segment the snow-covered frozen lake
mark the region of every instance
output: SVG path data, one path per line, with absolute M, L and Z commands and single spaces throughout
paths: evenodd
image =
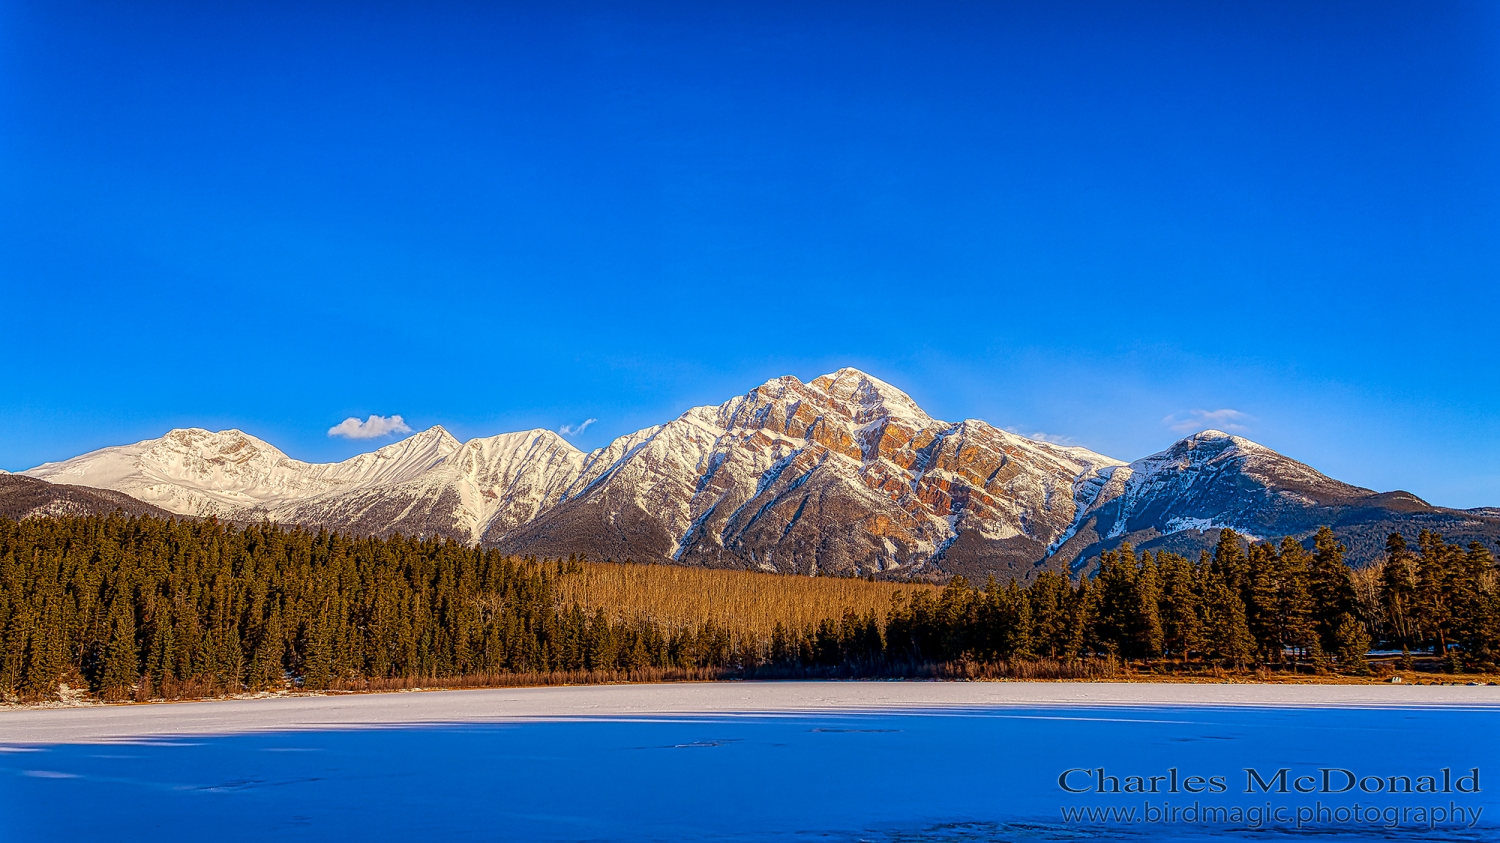
M 420 693 L 0 712 L 0 839 L 261 840 L 289 833 L 325 839 L 582 840 L 1164 840 L 1282 836 L 1345 840 L 1500 840 L 1500 688 L 1209 686 L 990 683 L 727 683 Z M 1079 809 L 1134 810 L 1104 822 L 1077 816 Z M 1438 793 L 1389 793 L 1391 786 L 1421 788 L 1429 776 Z M 1100 793 L 1117 779 L 1122 790 L 1155 788 L 1156 792 Z M 1252 786 L 1247 768 L 1255 770 L 1273 792 Z M 1283 768 L 1288 793 L 1277 792 Z

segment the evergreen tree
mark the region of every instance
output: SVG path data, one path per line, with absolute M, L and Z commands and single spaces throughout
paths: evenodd
M 1276 618 L 1278 655 L 1287 648 L 1293 648 L 1306 658 L 1318 663 L 1322 658 L 1323 648 L 1318 634 L 1312 584 L 1313 559 L 1295 539 L 1288 537 L 1281 542 L 1276 575 Z
M 1450 576 L 1454 620 L 1453 627 L 1454 639 L 1459 648 L 1459 664 L 1468 670 L 1493 670 L 1500 651 L 1500 618 L 1496 614 L 1494 558 L 1479 542 L 1472 542 L 1463 554 L 1453 550 L 1454 564 Z
M 1000 597 L 1000 604 L 1004 610 L 1006 635 L 996 656 L 1002 658 L 1030 659 L 1035 657 L 1034 644 L 1034 624 L 1030 600 L 1025 592 L 1013 578 Z
M 1317 532 L 1309 583 L 1313 608 L 1313 617 L 1324 652 L 1336 650 L 1335 638 L 1337 630 L 1345 613 L 1358 618 L 1359 610 L 1349 569 L 1343 560 L 1344 547 L 1327 526 Z
M 1414 612 L 1417 564 L 1404 539 L 1399 533 L 1390 533 L 1386 543 L 1386 558 L 1382 572 L 1381 598 L 1386 610 L 1387 628 L 1386 633 L 1387 639 L 1407 650 L 1413 643 Z
M 1287 645 L 1279 598 L 1282 585 L 1283 570 L 1281 561 L 1274 545 L 1264 542 L 1257 542 L 1250 547 L 1247 557 L 1248 570 L 1243 593 L 1248 629 L 1258 644 L 1258 660 L 1268 664 L 1282 661 L 1284 649 Z
M 1244 603 L 1239 593 L 1232 585 L 1233 569 L 1210 563 L 1200 566 L 1200 589 L 1205 643 L 1210 655 L 1226 666 L 1241 668 L 1253 659 L 1256 643 L 1249 630 L 1246 619 Z
M 1333 637 L 1334 645 L 1340 668 L 1348 672 L 1362 675 L 1370 672 L 1366 656 L 1370 646 L 1370 638 L 1363 625 L 1352 614 L 1345 612 L 1339 619 Z
M 99 683 L 102 696 L 109 700 L 124 699 L 129 696 L 140 675 L 140 662 L 134 622 L 134 608 L 128 595 L 117 593 L 110 603 L 110 637 L 104 653 Z
M 1142 555 L 1135 581 L 1135 614 L 1137 618 L 1134 645 L 1142 657 L 1154 659 L 1162 657 L 1165 645 L 1165 634 L 1160 612 L 1161 588 L 1160 571 L 1151 554 L 1147 553 Z
M 1101 555 L 1097 574 L 1093 581 L 1094 607 L 1092 638 L 1096 647 L 1111 656 L 1138 657 L 1133 640 L 1134 636 L 1136 596 L 1134 556 L 1128 543 L 1116 551 L 1106 551 Z
M 1182 556 L 1161 551 L 1156 557 L 1160 582 L 1158 615 L 1163 633 L 1164 649 L 1181 662 L 1188 660 L 1193 652 L 1203 650 L 1203 626 L 1196 572 L 1192 563 Z
M 1092 631 L 1095 625 L 1097 589 L 1091 586 L 1091 581 L 1085 577 L 1080 581 L 1079 586 L 1073 593 L 1069 608 L 1068 642 L 1063 656 L 1071 662 L 1087 655 L 1094 650 Z
M 1446 656 L 1452 623 L 1451 608 L 1453 569 L 1451 548 L 1437 535 L 1423 529 L 1419 536 L 1420 554 L 1417 565 L 1417 578 L 1412 615 L 1425 645 L 1432 647 L 1435 655 Z
M 279 687 L 284 680 L 284 669 L 282 659 L 285 649 L 285 644 L 282 635 L 281 609 L 274 605 L 261 630 L 249 663 L 249 674 L 246 678 L 246 683 L 251 690 L 266 690 Z
M 1221 528 L 1213 556 L 1213 565 L 1226 587 L 1240 595 L 1243 600 L 1247 591 L 1249 575 L 1249 564 L 1247 556 L 1242 547 L 1242 539 L 1236 531 L 1230 528 Z
M 1067 650 L 1070 638 L 1070 614 L 1068 606 L 1072 598 L 1072 588 L 1064 577 L 1052 571 L 1042 571 L 1026 590 L 1032 621 L 1033 650 L 1039 655 L 1054 659 L 1063 655 Z

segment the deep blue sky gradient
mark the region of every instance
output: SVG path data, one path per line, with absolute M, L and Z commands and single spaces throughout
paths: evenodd
M 1445 506 L 1500 505 L 1500 6 L 1484 3 L 1092 3 L 272 4 L 0 2 L 0 468 L 14 470 L 186 426 L 241 427 L 304 459 L 338 459 L 372 446 L 325 436 L 345 416 L 400 413 L 416 428 L 440 422 L 462 438 L 600 419 L 574 441 L 585 448 L 785 374 L 809 377 L 854 364 L 905 389 L 933 414 L 1048 434 L 1131 460 L 1180 437 L 1165 420 L 1200 410 L 1238 409 L 1244 434 L 1352 483 L 1409 490 Z

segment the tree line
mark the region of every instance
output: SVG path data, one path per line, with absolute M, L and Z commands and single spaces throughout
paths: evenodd
M 1464 548 L 1446 543 L 1441 535 L 1423 530 L 1414 552 L 1399 533 L 1389 534 L 1386 557 L 1365 569 L 1353 570 L 1343 561 L 1345 549 L 1327 526 L 1317 532 L 1310 550 L 1294 539 L 1248 542 L 1232 530 L 1222 530 L 1215 550 L 1193 562 L 1169 552 L 1135 554 L 1129 545 L 1101 555 L 1098 574 L 1077 588 L 1077 651 L 1107 652 L 1126 659 L 1204 661 L 1230 667 L 1304 667 L 1366 673 L 1372 646 L 1402 651 L 1401 668 L 1413 668 L 1413 651 L 1427 651 L 1453 672 L 1494 670 L 1500 651 L 1500 596 L 1494 555 L 1477 541 Z
M 250 526 L 118 515 L 0 520 L 0 695 L 12 700 L 54 697 L 61 683 L 109 699 L 154 699 L 288 688 L 321 689 L 433 684 L 754 676 L 1098 676 L 1130 660 L 1160 665 L 1273 666 L 1362 671 L 1372 641 L 1409 650 L 1429 648 L 1455 670 L 1493 668 L 1500 614 L 1493 556 L 1476 544 L 1464 550 L 1424 532 L 1414 551 L 1393 535 L 1387 561 L 1359 578 L 1343 564 L 1342 546 L 1324 529 L 1310 552 L 1294 541 L 1246 544 L 1225 530 L 1214 553 L 1192 560 L 1167 552 L 1136 554 L 1128 545 L 1102 555 L 1097 576 L 1076 582 L 1046 571 L 1029 584 L 990 582 L 979 588 L 957 576 L 941 590 L 870 583 L 889 603 L 880 611 L 829 602 L 844 589 L 807 590 L 823 602 L 814 623 L 805 605 L 776 623 L 639 611 L 645 565 L 610 569 L 621 580 L 587 611 L 573 598 L 589 570 L 583 561 L 519 559 L 441 539 L 366 538 L 266 524 Z M 783 578 L 767 577 L 765 587 L 784 589 Z

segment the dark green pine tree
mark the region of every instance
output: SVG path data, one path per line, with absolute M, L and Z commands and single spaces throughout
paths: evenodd
M 1138 619 L 1135 632 L 1135 645 L 1145 658 L 1158 659 L 1163 655 L 1165 644 L 1165 635 L 1160 613 L 1161 587 L 1160 572 L 1155 560 L 1150 553 L 1144 553 L 1141 558 L 1135 582 L 1136 615 Z
M 149 601 L 151 634 L 147 659 L 146 673 L 156 694 L 161 696 L 164 688 L 172 687 L 176 679 L 177 650 L 171 604 L 165 599 L 158 596 Z
M 141 673 L 133 603 L 128 594 L 117 593 L 109 603 L 109 638 L 103 654 L 99 683 L 101 695 L 108 700 L 127 699 L 132 693 Z
M 1287 643 L 1281 623 L 1278 598 L 1281 584 L 1281 561 L 1274 545 L 1264 542 L 1257 542 L 1250 547 L 1247 557 L 1248 571 L 1243 596 L 1246 608 L 1247 625 L 1258 646 L 1258 660 L 1265 665 L 1283 661 L 1283 653 Z
M 1333 636 L 1334 650 L 1341 670 L 1358 675 L 1369 674 L 1369 667 L 1366 655 L 1372 643 L 1363 623 L 1346 611 L 1338 620 Z
M 1091 638 L 1105 654 L 1129 659 L 1138 657 L 1132 640 L 1136 619 L 1134 615 L 1136 605 L 1134 556 L 1128 543 L 1116 551 L 1106 551 L 1101 554 L 1098 571 L 1092 583 L 1095 608 Z
M 1249 562 L 1242 545 L 1243 540 L 1237 532 L 1229 527 L 1220 530 L 1213 557 L 1213 564 L 1226 586 L 1240 595 L 1243 601 L 1249 578 Z
M 1037 655 L 1055 659 L 1066 654 L 1070 633 L 1070 620 L 1068 606 L 1072 596 L 1072 588 L 1067 579 L 1056 572 L 1042 571 L 1026 590 L 1033 627 L 1033 650 Z
M 1414 619 L 1414 607 L 1416 596 L 1416 584 L 1417 562 L 1400 533 L 1393 533 L 1388 536 L 1386 544 L 1386 556 L 1381 574 L 1381 599 L 1385 608 L 1387 628 L 1385 632 L 1388 641 L 1406 650 L 1413 645 Z
M 1008 622 L 1008 633 L 1005 640 L 1005 657 L 1025 660 L 1035 658 L 1035 626 L 1030 601 L 1026 593 L 1015 580 L 1011 579 L 1003 595 L 1003 603 Z
M 273 605 L 270 616 L 264 624 L 250 659 L 248 675 L 246 679 L 249 688 L 256 691 L 273 689 L 281 686 L 284 681 L 283 658 L 285 651 L 280 605 Z
M 62 607 L 63 595 L 49 588 L 45 598 L 37 627 L 29 637 L 22 689 L 26 696 L 35 699 L 52 699 L 56 697 L 63 674 L 69 669 L 68 649 Z
M 1246 619 L 1244 603 L 1238 590 L 1233 587 L 1233 569 L 1209 563 L 1200 565 L 1201 584 L 1200 589 L 1205 643 L 1211 655 L 1225 666 L 1240 668 L 1253 660 L 1256 643 L 1249 630 Z
M 1092 586 L 1089 578 L 1083 577 L 1070 600 L 1067 645 L 1064 651 L 1065 660 L 1073 661 L 1083 657 L 1095 650 L 1093 635 L 1097 606 L 1096 593 L 1098 589 Z
M 1203 650 L 1203 631 L 1201 603 L 1195 568 L 1189 560 L 1177 554 L 1161 552 L 1156 555 L 1160 583 L 1158 616 L 1162 627 L 1164 649 L 1184 664 L 1196 652 Z
M 1446 657 L 1453 619 L 1451 611 L 1453 570 L 1452 549 L 1436 534 L 1423 529 L 1419 536 L 1420 555 L 1417 564 L 1416 588 L 1413 607 L 1414 623 L 1425 646 L 1429 646 L 1438 657 Z
M 1359 619 L 1360 614 L 1350 571 L 1343 559 L 1345 549 L 1327 526 L 1317 532 L 1309 583 L 1317 632 L 1324 651 L 1329 652 L 1336 650 L 1336 634 L 1345 613 Z
M 301 676 L 303 689 L 318 690 L 328 688 L 333 678 L 334 643 L 332 625 L 326 613 L 320 612 L 307 623 L 302 661 Z
M 1495 570 L 1494 559 L 1486 548 L 1478 542 L 1472 542 L 1465 553 L 1454 552 L 1455 562 L 1450 577 L 1453 582 L 1451 600 L 1454 610 L 1454 640 L 1460 647 L 1454 666 L 1470 670 L 1493 670 L 1500 651 L 1500 621 L 1495 612 Z
M 1297 650 L 1303 658 L 1308 659 L 1319 665 L 1323 658 L 1323 647 L 1318 634 L 1311 585 L 1313 559 L 1295 539 L 1287 537 L 1282 540 L 1278 556 L 1276 579 L 1276 624 L 1280 647 Z

